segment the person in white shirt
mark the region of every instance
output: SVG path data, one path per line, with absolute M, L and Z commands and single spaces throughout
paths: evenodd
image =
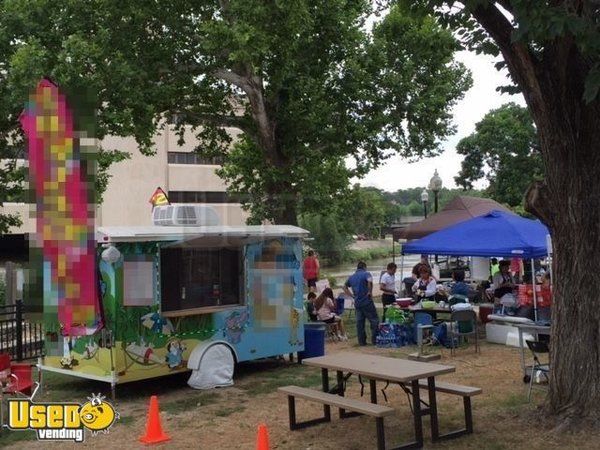
M 392 262 L 387 265 L 387 270 L 381 275 L 380 280 L 380 288 L 382 292 L 383 316 L 382 321 L 385 322 L 385 318 L 386 312 L 389 306 L 395 302 L 396 289 L 395 278 L 395 274 L 397 269 L 397 265 Z
M 437 288 L 436 281 L 431 275 L 431 269 L 423 265 L 420 269 L 420 277 L 415 283 L 412 288 L 413 292 L 417 293 L 417 301 L 426 300 L 434 300 Z

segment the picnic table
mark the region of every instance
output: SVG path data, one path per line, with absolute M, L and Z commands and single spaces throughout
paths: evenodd
M 414 314 L 422 312 L 422 313 L 426 313 L 432 316 L 433 320 L 437 320 L 437 314 L 451 314 L 452 312 L 449 305 L 443 307 L 437 306 L 433 308 L 423 308 L 420 306 L 412 305 L 405 309 Z
M 321 368 L 322 376 L 322 388 L 324 392 L 336 392 L 343 397 L 345 382 L 353 375 L 363 376 L 369 379 L 371 403 L 377 403 L 377 381 L 388 383 L 399 383 L 403 390 L 412 397 L 412 406 L 414 426 L 415 441 L 398 448 L 419 448 L 423 446 L 423 427 L 422 420 L 423 416 L 430 415 L 430 421 L 432 441 L 437 441 L 445 437 L 454 437 L 456 433 L 440 436 L 439 431 L 436 392 L 436 376 L 456 371 L 455 367 L 360 353 L 345 352 L 319 357 L 304 359 L 303 364 Z M 331 390 L 329 386 L 329 370 L 337 371 L 337 386 Z M 420 390 L 426 386 L 428 393 L 428 405 L 420 399 Z M 348 417 L 349 414 L 340 411 L 340 417 Z M 427 408 L 421 407 L 423 402 Z

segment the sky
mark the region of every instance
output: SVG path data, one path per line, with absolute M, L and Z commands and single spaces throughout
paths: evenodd
M 364 186 L 373 186 L 388 191 L 416 187 L 426 187 L 436 168 L 443 181 L 443 187 L 455 188 L 454 178 L 460 170 L 462 156 L 456 153 L 455 148 L 460 139 L 469 135 L 475 130 L 475 124 L 482 119 L 487 112 L 511 101 L 526 106 L 522 95 L 514 95 L 502 94 L 495 90 L 497 86 L 508 84 L 506 73 L 497 71 L 494 66 L 495 59 L 486 55 L 478 55 L 472 52 L 462 51 L 455 57 L 471 70 L 473 79 L 473 86 L 453 109 L 454 122 L 458 132 L 442 143 L 444 150 L 443 154 L 437 157 L 424 159 L 412 164 L 399 157 L 393 157 L 385 161 L 384 165 L 377 169 L 372 171 L 358 183 Z M 474 187 L 481 188 L 486 186 L 483 181 Z

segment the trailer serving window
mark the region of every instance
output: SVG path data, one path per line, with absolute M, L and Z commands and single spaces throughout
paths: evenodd
M 240 293 L 241 279 L 241 250 L 237 248 L 204 249 L 200 248 L 163 248 L 161 252 L 161 308 L 163 312 L 170 312 L 190 310 L 198 310 L 202 308 L 211 308 L 242 304 L 242 297 Z

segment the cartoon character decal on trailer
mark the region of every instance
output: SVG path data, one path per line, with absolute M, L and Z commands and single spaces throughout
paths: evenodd
M 176 369 L 184 366 L 185 361 L 183 359 L 183 353 L 186 347 L 179 339 L 171 339 L 167 345 L 167 350 L 166 361 L 170 369 Z

